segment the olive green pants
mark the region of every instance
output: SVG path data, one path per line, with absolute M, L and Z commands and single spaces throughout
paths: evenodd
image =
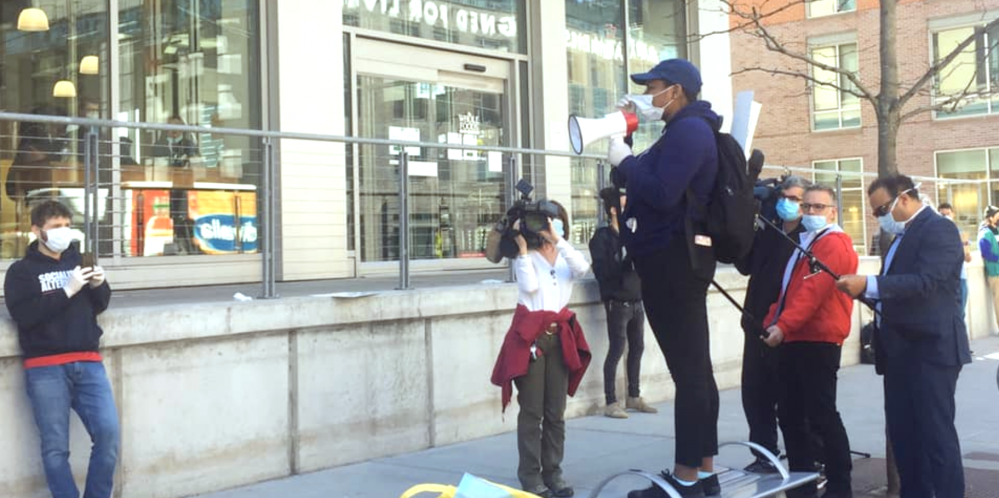
M 568 372 L 563 359 L 560 341 L 557 335 L 542 333 L 537 342 L 537 347 L 541 351 L 536 360 L 532 360 L 527 374 L 515 380 L 520 408 L 517 427 L 519 458 L 518 477 L 524 489 L 530 491 L 544 486 L 559 487 L 563 485 L 561 464 L 564 452 L 565 430 L 564 412 L 566 407 L 568 384 Z

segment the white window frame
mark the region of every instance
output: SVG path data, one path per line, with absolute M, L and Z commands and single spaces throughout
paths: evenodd
M 861 183 L 860 190 L 863 198 L 868 184 L 865 180 L 864 171 L 864 161 L 863 157 L 848 157 L 813 160 L 811 163 L 812 175 L 811 182 L 816 183 L 815 176 L 821 171 L 816 168 L 817 163 L 821 163 L 836 162 L 836 171 L 820 170 L 824 173 L 837 174 L 842 172 L 841 167 L 841 163 L 845 161 L 858 161 L 860 164 L 860 170 L 859 175 Z M 866 217 L 867 205 L 862 201 L 860 207 L 861 213 L 861 224 L 863 232 L 863 239 L 859 245 L 855 239 L 852 247 L 864 249 L 862 251 L 857 251 L 865 254 L 869 247 L 868 234 L 868 229 Z M 841 200 L 837 198 L 837 203 L 841 214 L 845 207 L 840 204 Z M 843 222 L 842 218 L 838 216 L 837 222 L 843 229 Z M 836 184 L 831 185 L 825 185 L 835 190 Z
M 809 97 L 809 109 L 810 131 L 814 133 L 820 133 L 835 132 L 845 130 L 857 130 L 863 128 L 862 103 L 858 101 L 856 108 L 844 108 L 840 100 L 838 108 L 834 111 L 816 111 L 814 91 L 818 85 L 814 81 L 809 83 L 811 90 Z M 808 53 L 810 58 L 815 50 L 831 47 L 836 48 L 836 67 L 840 67 L 841 62 L 840 47 L 851 43 L 857 47 L 858 67 L 856 73 L 860 73 L 859 54 L 859 44 L 854 33 L 853 34 L 826 36 L 810 39 L 808 45 Z M 817 112 L 828 113 L 836 112 L 838 114 L 839 126 L 835 128 L 823 129 L 815 129 L 815 116 Z M 845 110 L 850 111 L 855 110 L 860 111 L 860 123 L 855 126 L 843 126 L 843 114 Z M 815 66 L 809 64 L 810 76 L 814 77 Z M 837 89 L 837 99 L 841 98 L 841 92 Z
M 989 11 L 984 17 L 980 14 L 949 19 L 936 20 L 929 22 L 928 37 L 928 58 L 930 67 L 936 63 L 934 38 L 939 33 L 959 29 L 967 28 L 984 27 L 993 19 L 999 16 L 999 11 Z M 985 90 L 987 110 L 981 113 L 949 115 L 938 111 L 932 111 L 932 120 L 948 120 L 976 118 L 999 114 L 999 102 L 994 101 L 999 97 L 999 93 L 990 96 L 990 92 L 999 92 L 999 88 L 995 89 L 989 89 Z M 930 105 L 935 104 L 940 97 L 937 92 L 937 76 L 934 76 L 931 88 Z M 990 68 L 987 60 L 983 63 L 986 73 L 985 80 L 987 85 L 991 86 L 991 79 Z M 985 44 L 988 48 L 988 33 L 985 33 Z
M 810 19 L 815 18 L 823 18 L 857 11 L 857 1 L 855 0 L 851 9 L 840 9 L 841 3 L 846 0 L 807 0 L 806 5 L 806 17 Z M 814 15 L 812 12 L 812 4 L 821 1 L 832 1 L 835 6 L 835 12 L 830 14 Z
M 992 146 L 935 150 L 933 154 L 934 173 L 937 178 L 942 178 L 939 171 L 939 155 L 943 154 L 964 152 L 985 151 L 985 182 L 987 197 L 986 202 L 990 205 L 994 205 L 994 202 L 999 202 L 999 199 L 993 200 L 991 187 L 993 182 L 999 183 L 999 172 L 993 177 L 990 168 L 992 150 L 999 150 L 999 144 Z

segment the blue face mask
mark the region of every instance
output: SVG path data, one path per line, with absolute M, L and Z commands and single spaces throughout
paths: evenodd
M 564 237 L 564 227 L 563 223 L 561 219 L 555 218 L 557 219 L 552 220 L 552 230 L 560 236 Z
M 895 220 L 890 212 L 878 218 L 878 221 L 881 228 L 883 230 L 894 235 L 901 235 L 905 230 L 905 223 Z
M 802 223 L 806 231 L 810 232 L 814 232 L 825 228 L 828 224 L 827 218 L 822 215 L 803 215 Z
M 784 221 L 794 221 L 801 217 L 800 206 L 800 202 L 792 201 L 786 198 L 781 198 L 776 205 L 776 210 L 779 217 Z

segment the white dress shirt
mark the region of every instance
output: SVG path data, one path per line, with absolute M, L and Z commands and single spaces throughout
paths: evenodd
M 589 271 L 590 267 L 583 254 L 562 238 L 556 245 L 558 252 L 554 266 L 550 264 L 538 250 L 529 250 L 527 254 L 517 257 L 514 264 L 518 285 L 518 303 L 525 306 L 530 312 L 544 310 L 558 312 L 568 305 L 572 292 L 574 280 L 581 278 Z

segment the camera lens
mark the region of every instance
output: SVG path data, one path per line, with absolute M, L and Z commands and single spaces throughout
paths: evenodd
M 537 213 L 532 213 L 525 216 L 524 221 L 527 229 L 532 232 L 536 233 L 546 229 L 547 227 L 547 219 L 544 215 Z

